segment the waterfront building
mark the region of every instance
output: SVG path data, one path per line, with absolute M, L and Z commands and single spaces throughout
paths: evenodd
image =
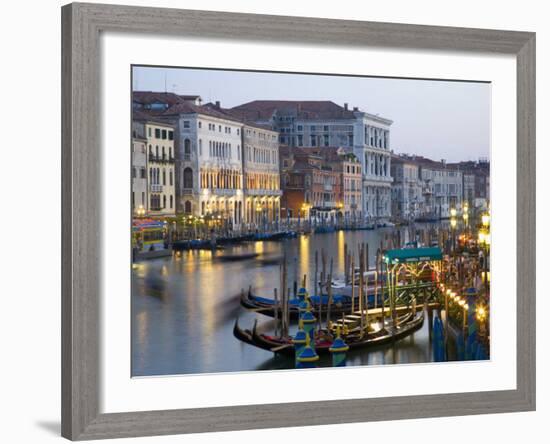
M 357 157 L 353 152 L 346 151 L 343 147 L 306 147 L 308 148 L 300 148 L 305 152 L 317 155 L 323 158 L 324 162 L 331 167 L 332 171 L 338 174 L 339 187 L 336 201 L 337 217 L 348 222 L 360 222 L 362 219 L 362 170 L 361 163 Z
M 341 173 L 322 155 L 317 152 L 297 147 L 280 146 L 281 184 L 283 191 L 281 207 L 283 217 L 309 219 L 316 222 L 335 221 L 343 208 L 338 200 L 341 195 Z
M 490 162 L 486 159 L 482 158 L 477 161 L 466 161 L 455 164 L 457 168 L 461 170 L 463 174 L 463 190 L 464 200 L 468 202 L 471 208 L 487 208 L 489 204 L 490 194 Z
M 343 147 L 350 152 L 354 153 L 361 163 L 362 179 L 362 193 L 361 214 L 364 219 L 388 219 L 391 214 L 391 185 L 390 132 L 391 120 L 361 111 L 357 108 L 350 109 L 346 103 L 343 107 L 331 101 L 299 101 L 257 100 L 231 108 L 240 114 L 241 118 L 269 126 L 279 133 L 280 142 L 292 148 L 311 147 Z
M 133 126 L 134 130 L 144 135 L 147 146 L 147 181 L 148 215 L 170 217 L 175 215 L 175 169 L 174 146 L 174 127 L 168 123 L 153 118 L 147 114 L 133 110 Z
M 397 221 L 407 221 L 414 220 L 423 216 L 432 211 L 426 208 L 424 196 L 423 192 L 428 190 L 423 189 L 423 184 L 420 175 L 420 165 L 410 157 L 393 155 L 391 165 L 391 176 L 393 177 L 392 190 L 392 217 Z
M 451 209 L 461 207 L 463 200 L 462 173 L 458 167 L 453 164 L 449 164 L 444 160 L 436 161 L 419 156 L 409 156 L 403 155 L 403 157 L 408 157 L 408 161 L 413 161 L 419 166 L 419 176 L 422 182 L 422 192 L 424 199 L 422 216 L 445 218 L 449 218 Z
M 132 141 L 132 166 L 131 181 L 132 195 L 131 199 L 132 213 L 135 216 L 142 217 L 148 215 L 149 203 L 147 164 L 147 140 L 145 136 L 145 130 L 144 126 L 133 122 Z
M 265 126 L 251 123 L 243 125 L 243 160 L 245 205 L 244 218 L 246 224 L 257 227 L 279 222 L 280 217 L 280 200 L 282 193 L 280 186 L 279 155 L 279 148 L 278 133 Z
M 216 219 L 232 228 L 239 227 L 243 219 L 243 194 L 242 133 L 243 123 L 211 107 L 196 105 L 190 102 L 181 102 L 170 107 L 162 114 L 163 118 L 173 120 L 176 130 L 177 147 L 176 154 L 178 213 L 202 217 L 207 220 Z

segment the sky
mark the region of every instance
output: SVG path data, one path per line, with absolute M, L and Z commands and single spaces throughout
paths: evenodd
M 420 155 L 436 160 L 457 161 L 490 158 L 490 132 L 491 86 L 487 83 L 405 79 L 296 74 L 157 67 L 133 67 L 133 90 L 169 91 L 179 94 L 200 95 L 204 103 L 220 101 L 222 107 L 228 108 L 254 100 L 330 100 L 342 106 L 347 102 L 350 108 L 357 107 L 362 111 L 388 118 L 393 121 L 390 138 L 391 148 L 394 152 Z

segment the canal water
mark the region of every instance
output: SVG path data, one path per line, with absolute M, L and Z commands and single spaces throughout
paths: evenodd
M 369 231 L 340 231 L 332 233 L 304 235 L 297 238 L 274 242 L 250 242 L 227 247 L 222 251 L 187 251 L 178 256 L 160 258 L 134 263 L 132 271 L 132 376 L 141 376 L 208 373 L 284 369 L 295 368 L 293 359 L 274 354 L 241 342 L 233 336 L 233 327 L 237 316 L 242 327 L 251 328 L 256 317 L 260 331 L 273 331 L 275 321 L 263 315 L 248 312 L 240 306 L 240 292 L 251 285 L 256 294 L 272 297 L 274 288 L 279 286 L 279 266 L 276 260 L 285 255 L 288 263 L 289 285 L 306 274 L 310 289 L 313 281 L 315 252 L 324 249 L 332 260 L 336 277 L 344 277 L 344 244 L 356 248 L 362 242 L 369 243 L 370 263 L 373 268 L 376 249 L 389 229 L 383 228 Z M 349 353 L 347 365 L 370 365 L 432 362 L 432 354 L 427 320 L 422 329 L 395 344 Z M 259 254 L 256 258 L 235 262 L 220 261 L 218 255 L 253 253 Z M 330 356 L 320 361 L 320 366 L 330 366 Z

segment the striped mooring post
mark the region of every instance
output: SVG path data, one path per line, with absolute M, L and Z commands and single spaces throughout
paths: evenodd
M 337 337 L 333 342 L 329 350 L 332 356 L 332 363 L 333 367 L 341 367 L 346 366 L 346 357 L 349 347 L 341 337 L 340 332 L 340 326 L 337 326 Z
M 295 351 L 295 366 L 298 367 L 298 359 L 305 347 L 307 334 L 304 330 L 303 321 L 301 318 L 299 321 L 299 328 L 297 332 L 292 341 L 294 345 Z
M 314 337 L 316 318 L 313 314 L 311 310 L 311 306 L 307 300 L 306 305 L 305 311 L 301 312 L 300 318 L 303 323 L 305 333 L 309 337 L 311 344 L 311 348 L 315 349 L 315 341 Z
M 296 359 L 296 368 L 316 368 L 316 363 L 319 359 L 319 357 L 311 345 L 311 341 L 309 335 L 306 334 L 306 343 L 301 353 Z

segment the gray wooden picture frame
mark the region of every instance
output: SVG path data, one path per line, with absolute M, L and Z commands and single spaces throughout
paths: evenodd
M 62 436 L 74 440 L 282 427 L 535 410 L 535 37 L 534 33 L 280 16 L 76 3 L 62 7 Z M 99 412 L 100 268 L 101 253 L 100 200 L 101 163 L 100 148 L 100 33 L 109 31 L 139 33 L 320 44 L 334 46 L 364 46 L 510 54 L 517 58 L 517 386 L 515 390 L 277 404 L 116 413 Z

